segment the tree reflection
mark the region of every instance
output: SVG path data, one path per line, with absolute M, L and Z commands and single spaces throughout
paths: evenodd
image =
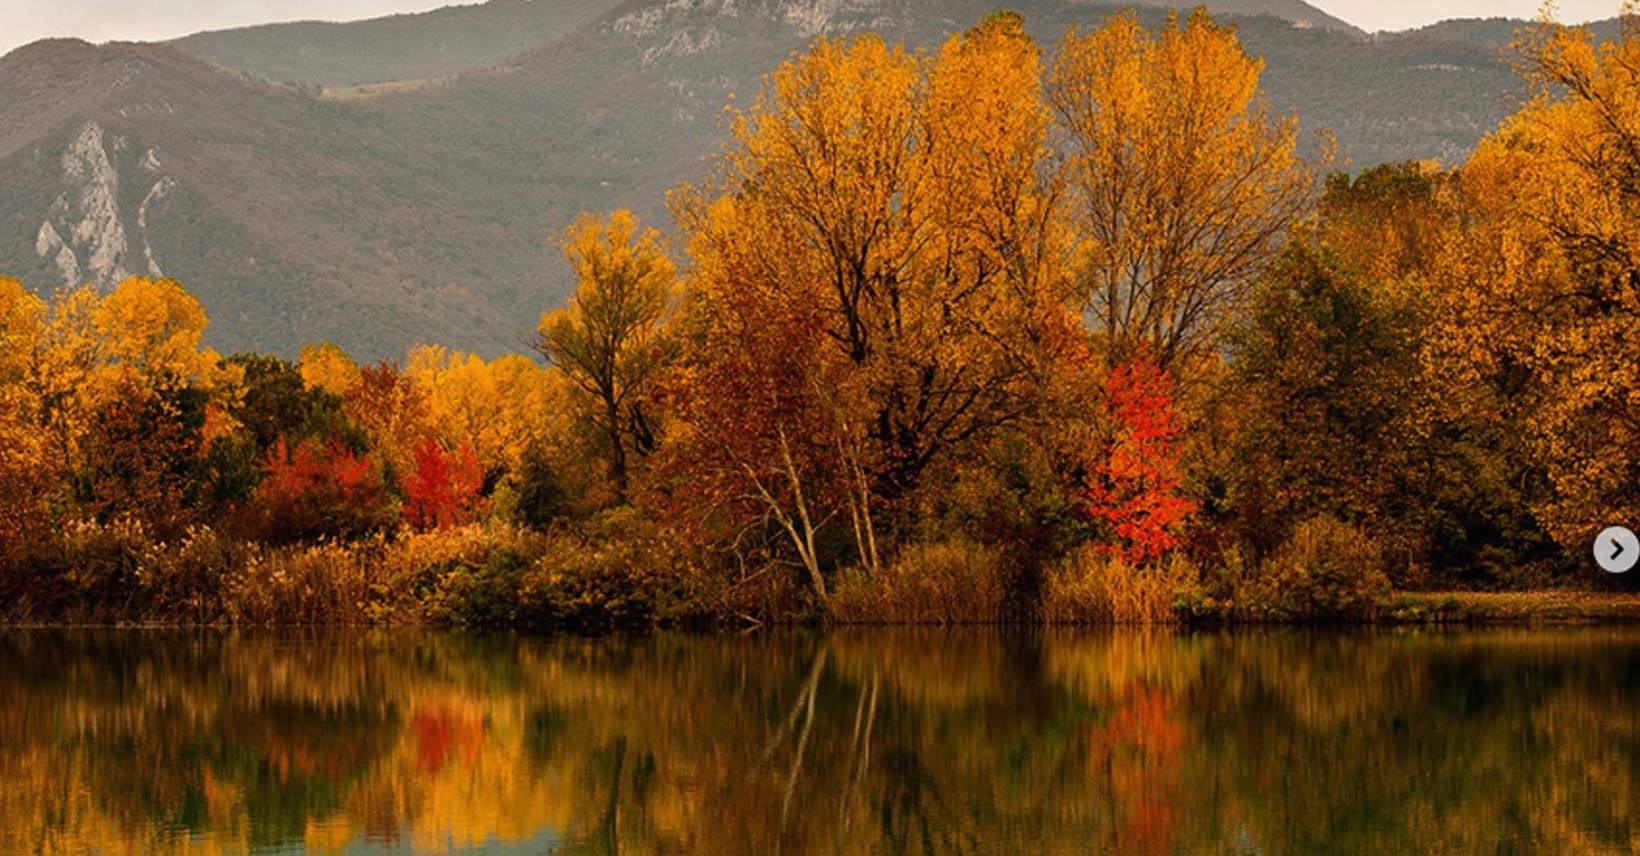
M 1611 631 L 1482 633 L 1468 635 L 1263 633 L 1205 636 L 1095 632 L 1013 633 L 883 630 L 823 634 L 528 641 L 408 634 L 289 636 L 36 631 L 0 633 L 0 853 L 370 853 L 373 845 L 407 852 L 722 853 L 862 853 L 1491 852 L 1629 853 L 1640 850 L 1635 797 L 1640 791 L 1640 633 Z

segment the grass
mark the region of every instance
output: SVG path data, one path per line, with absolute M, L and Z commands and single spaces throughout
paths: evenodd
M 403 80 L 369 84 L 333 86 L 324 87 L 321 97 L 327 100 L 344 102 L 366 100 L 388 95 L 428 91 L 447 84 L 448 78 L 438 78 L 423 80 Z
M 997 548 L 959 542 L 911 545 L 873 577 L 856 568 L 841 573 L 830 601 L 832 621 L 845 624 L 901 624 L 944 625 L 993 623 L 1001 617 L 1005 593 L 1000 571 L 1002 558 Z
M 1175 623 L 1178 619 L 1174 605 L 1180 593 L 1193 587 L 1197 571 L 1181 558 L 1176 557 L 1163 561 L 1157 568 L 1140 568 L 1088 546 L 1049 571 L 1044 587 L 1041 610 L 1043 622 L 1051 624 L 1081 624 L 1158 625 Z
M 1457 592 L 1401 593 L 1387 598 L 1380 619 L 1386 623 L 1425 623 L 1487 625 L 1521 624 L 1544 625 L 1640 624 L 1640 594 L 1628 593 L 1553 590 L 1521 592 Z

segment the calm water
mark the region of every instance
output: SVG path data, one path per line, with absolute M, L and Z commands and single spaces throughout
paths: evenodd
M 525 641 L 398 633 L 306 636 L 34 631 L 0 632 L 0 854 L 277 853 L 1144 854 L 1591 854 L 1640 852 L 1640 631 L 1167 634 L 878 630 L 812 635 Z

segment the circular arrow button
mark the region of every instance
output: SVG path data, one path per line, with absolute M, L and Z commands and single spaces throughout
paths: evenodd
M 1640 561 L 1640 540 L 1633 531 L 1621 526 L 1614 526 L 1603 530 L 1596 539 L 1593 551 L 1595 560 L 1603 570 L 1615 574 L 1626 573 Z

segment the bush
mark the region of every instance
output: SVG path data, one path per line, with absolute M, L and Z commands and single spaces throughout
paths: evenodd
M 122 516 L 102 524 L 94 520 L 68 520 L 47 538 L 22 550 L 0 578 L 0 597 L 4 597 L 3 617 L 13 622 L 40 621 L 90 623 L 131 618 L 138 607 L 140 570 L 156 558 L 160 549 L 148 527 L 139 519 Z
M 227 607 L 222 596 L 224 582 L 246 565 L 254 552 L 254 545 L 225 535 L 209 527 L 190 527 L 179 541 L 165 545 L 137 572 L 151 619 L 200 625 L 218 623 L 224 620 Z
M 1289 540 L 1265 561 L 1240 602 L 1253 616 L 1286 620 L 1364 620 L 1372 617 L 1391 589 L 1378 543 L 1359 529 L 1326 514 L 1306 520 L 1297 527 Z
M 846 623 L 974 624 L 996 622 L 1000 617 L 1005 593 L 999 548 L 958 541 L 911 545 L 873 577 L 856 567 L 839 574 L 830 603 L 833 619 Z
M 682 559 L 658 526 L 631 507 L 617 507 L 601 513 L 588 522 L 578 536 L 564 535 L 554 540 L 553 548 L 532 567 L 521 582 L 519 621 L 529 626 L 591 630 L 700 621 L 704 616 L 706 594 L 699 575 Z
M 222 582 L 223 621 L 236 625 L 361 625 L 373 623 L 380 611 L 377 603 L 386 592 L 373 584 L 388 544 L 379 537 L 375 542 L 346 544 L 331 542 L 314 545 L 277 548 L 254 547 L 240 566 Z

